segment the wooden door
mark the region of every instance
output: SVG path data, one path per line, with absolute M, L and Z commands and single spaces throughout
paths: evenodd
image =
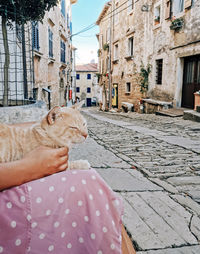
M 200 89 L 200 55 L 195 55 L 197 56 L 193 56 L 185 58 L 184 63 L 183 85 L 182 94 L 182 107 L 190 108 L 194 108 L 194 92 L 199 91 Z

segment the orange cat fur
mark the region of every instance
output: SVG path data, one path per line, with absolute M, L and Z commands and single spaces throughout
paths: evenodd
M 35 148 L 42 145 L 54 148 L 64 147 L 66 146 L 70 148 L 71 144 L 80 143 L 84 142 L 88 134 L 86 121 L 77 108 L 81 107 L 82 103 L 79 104 L 70 108 L 56 106 L 48 112 L 48 114 L 43 118 L 41 122 L 36 123 L 30 127 L 26 128 L 21 128 L 16 126 L 11 126 L 4 124 L 0 124 L 0 162 L 7 162 L 21 159 L 26 154 Z M 83 160 L 78 161 L 69 162 L 69 169 L 89 169 L 90 166 L 88 162 Z

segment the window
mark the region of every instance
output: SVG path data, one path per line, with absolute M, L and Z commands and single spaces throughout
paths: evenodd
M 76 92 L 79 93 L 80 91 L 80 87 L 76 87 Z
M 133 44 L 134 40 L 133 37 L 130 37 L 128 40 L 128 56 L 133 56 Z
M 118 44 L 115 44 L 114 47 L 114 60 L 118 60 L 119 56 L 118 50 L 119 50 Z
M 156 25 L 160 24 L 160 19 L 161 7 L 159 4 L 156 8 L 155 6 L 154 13 L 154 25 Z
M 61 0 L 61 12 L 65 18 L 65 0 Z
M 91 88 L 89 87 L 87 87 L 87 93 L 91 93 Z
M 16 35 L 19 42 L 22 42 L 22 29 L 21 25 L 16 24 Z
M 173 16 L 174 16 L 182 12 L 183 12 L 184 8 L 184 0 L 172 0 L 172 10 Z
M 38 50 L 39 50 L 39 27 L 38 22 L 32 22 L 32 37 L 33 49 Z
M 76 74 L 76 79 L 80 80 L 78 79 L 80 79 L 80 74 Z
M 134 0 L 128 0 L 128 4 L 127 2 L 128 6 L 128 12 L 131 12 L 133 10 L 134 4 Z
M 61 62 L 65 63 L 66 61 L 66 49 L 65 51 L 66 47 L 65 43 L 62 39 L 60 43 L 61 53 Z
M 131 84 L 132 83 L 128 82 L 126 84 L 126 93 L 130 93 L 131 91 Z
M 163 63 L 163 59 L 158 59 L 160 60 L 156 60 L 156 84 L 158 85 L 162 85 L 162 75 Z
M 53 33 L 49 27 L 48 29 L 49 43 L 49 57 L 53 57 Z
M 103 34 L 100 34 L 99 41 L 100 45 L 100 49 L 104 48 L 103 47 Z
M 109 27 L 106 31 L 106 42 L 109 43 L 110 39 L 110 29 Z
M 38 98 L 38 88 L 33 88 L 33 100 L 37 100 Z
M 87 79 L 91 80 L 89 79 L 91 79 L 91 74 L 87 74 Z

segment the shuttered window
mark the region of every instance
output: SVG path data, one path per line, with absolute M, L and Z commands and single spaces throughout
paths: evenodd
M 66 61 L 66 46 L 64 41 L 62 39 L 60 43 L 61 53 L 61 62 L 65 63 Z
M 49 42 L 49 57 L 53 57 L 53 33 L 50 28 L 48 28 L 48 32 Z
M 38 50 L 39 50 L 39 27 L 38 22 L 32 22 L 32 39 L 33 49 Z

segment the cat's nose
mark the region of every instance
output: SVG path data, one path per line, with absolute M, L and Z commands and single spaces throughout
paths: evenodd
M 87 138 L 88 134 L 86 133 L 82 133 L 82 136 L 86 138 L 85 139 Z

